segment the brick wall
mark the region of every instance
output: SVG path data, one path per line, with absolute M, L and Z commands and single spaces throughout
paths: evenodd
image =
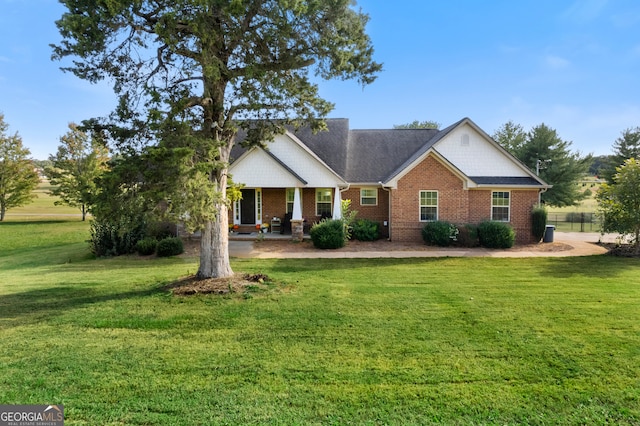
M 511 223 L 516 233 L 516 244 L 525 244 L 534 243 L 535 239 L 532 235 L 532 221 L 531 216 L 532 210 L 538 203 L 538 190 L 513 190 L 511 193 Z
M 262 217 L 263 223 L 269 223 L 273 217 L 283 218 L 286 211 L 286 192 L 284 189 L 264 188 L 262 191 L 262 200 L 263 206 Z
M 399 180 L 397 189 L 393 190 L 391 198 L 392 221 L 391 238 L 395 241 L 413 241 L 418 242 L 422 241 L 421 230 L 426 222 L 420 222 L 419 195 L 421 190 L 433 190 L 438 191 L 438 216 L 440 220 L 444 220 L 454 223 L 468 223 L 469 203 L 468 191 L 463 189 L 463 182 L 441 163 L 433 157 L 429 157 Z
M 407 241 L 422 242 L 421 230 L 425 223 L 419 221 L 419 191 L 424 190 L 438 190 L 439 218 L 456 224 L 478 223 L 491 218 L 491 200 L 492 190 L 464 190 L 462 181 L 436 159 L 429 157 L 400 180 L 397 189 L 391 191 L 391 207 L 392 221 L 391 238 L 395 241 Z M 531 225 L 531 212 L 538 200 L 538 190 L 512 190 L 510 198 L 510 224 L 516 232 L 516 244 L 532 244 Z M 358 211 L 357 218 L 365 218 L 380 223 L 381 237 L 385 238 L 389 237 L 389 227 L 384 227 L 384 221 L 389 221 L 389 193 L 382 188 L 378 188 L 378 206 L 360 205 L 360 187 L 352 187 L 342 193 L 342 199 L 352 199 L 352 209 Z M 286 190 L 266 188 L 262 190 L 263 212 L 263 223 L 270 223 L 272 216 L 283 218 L 286 208 Z M 302 190 L 303 214 L 309 226 L 321 219 L 315 215 L 315 188 L 306 188 Z M 233 223 L 232 208 L 229 215 L 230 223 Z
M 350 199 L 351 201 L 351 209 L 358 211 L 357 219 L 367 219 L 379 223 L 380 235 L 381 238 L 387 238 L 389 229 L 388 225 L 389 217 L 389 193 L 381 188 L 377 188 L 377 205 L 364 205 L 360 204 L 360 187 L 352 187 L 345 191 L 341 195 L 343 200 Z M 386 220 L 387 226 L 383 225 Z
M 391 238 L 395 241 L 409 241 L 422 242 L 421 230 L 426 222 L 420 222 L 419 199 L 420 190 L 438 190 L 438 218 L 456 224 L 472 223 L 476 224 L 491 218 L 491 206 L 492 190 L 464 190 L 463 181 L 455 175 L 441 163 L 433 157 L 429 157 L 399 180 L 397 189 L 392 190 L 391 202 L 392 220 Z M 538 200 L 538 190 L 512 190 L 510 198 L 510 224 L 516 232 L 516 244 L 522 244 L 532 243 L 533 239 L 531 235 L 531 212 Z

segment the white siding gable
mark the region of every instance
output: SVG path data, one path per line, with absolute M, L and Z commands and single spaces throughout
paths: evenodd
M 291 170 L 307 182 L 306 187 L 321 187 L 332 188 L 345 182 L 338 176 L 324 163 L 310 151 L 301 145 L 289 133 L 276 136 L 274 141 L 267 144 L 268 150 Z M 305 185 L 284 167 L 261 149 L 253 149 L 230 166 L 230 171 L 234 182 L 244 184 L 248 187 L 277 188 L 303 187 Z
M 287 188 L 304 186 L 304 184 L 274 159 L 261 149 L 253 149 L 230 166 L 229 171 L 234 183 L 241 183 L 250 188 Z
M 520 177 L 532 176 L 528 172 L 492 142 L 487 140 L 485 136 L 468 124 L 461 125 L 435 144 L 434 149 L 438 152 L 467 176 Z

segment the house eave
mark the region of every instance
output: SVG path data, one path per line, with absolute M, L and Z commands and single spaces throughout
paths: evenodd
M 468 186 L 469 189 L 508 189 L 513 190 L 524 189 L 528 189 L 545 190 L 550 189 L 553 185 L 516 185 L 494 184 L 477 184 L 473 184 Z

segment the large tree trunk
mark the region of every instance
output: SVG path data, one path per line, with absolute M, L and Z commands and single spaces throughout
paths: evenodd
M 207 223 L 202 232 L 200 255 L 200 264 L 197 276 L 200 279 L 213 278 L 224 278 L 233 276 L 233 272 L 230 265 L 228 246 L 229 241 L 228 236 L 229 231 L 228 224 L 228 207 L 225 201 L 220 201 L 216 207 L 217 213 L 217 220 Z M 226 169 L 218 173 L 216 181 L 218 186 L 218 190 L 222 193 L 222 200 L 226 200 L 226 188 L 227 182 Z
M 218 220 L 216 221 L 207 223 L 202 234 L 200 253 L 200 264 L 197 277 L 201 279 L 210 278 L 222 278 L 234 276 L 230 264 L 228 246 L 228 207 L 223 203 L 219 208 Z

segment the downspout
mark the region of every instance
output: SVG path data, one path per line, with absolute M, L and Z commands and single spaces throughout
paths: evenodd
M 388 192 L 388 217 L 387 221 L 388 233 L 387 241 L 391 241 L 392 228 L 391 225 L 391 205 L 392 207 L 391 198 L 391 187 L 385 187 L 383 183 L 380 180 L 378 183 L 381 187 L 384 190 Z
M 541 194 L 546 192 L 548 188 L 542 188 L 539 190 L 538 197 L 538 207 L 541 207 Z

